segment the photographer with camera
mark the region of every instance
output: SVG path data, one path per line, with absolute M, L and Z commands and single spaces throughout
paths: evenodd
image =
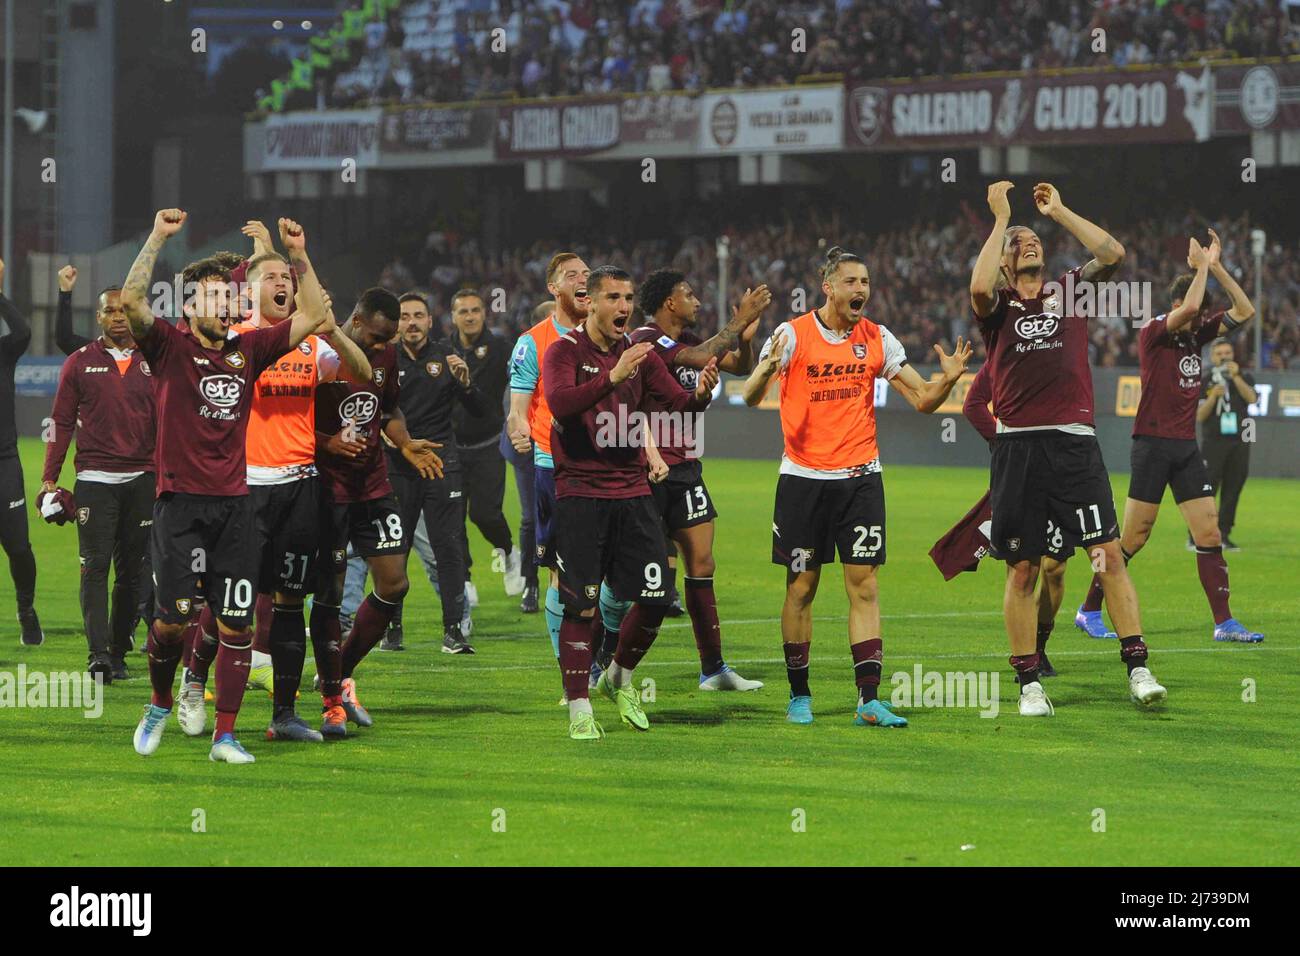
M 1248 414 L 1248 406 L 1257 400 L 1253 377 L 1242 371 L 1236 361 L 1233 343 L 1220 337 L 1213 344 L 1210 352 L 1211 368 L 1204 377 L 1197 419 L 1201 424 L 1201 446 L 1214 492 L 1220 492 L 1219 523 L 1224 549 L 1228 551 L 1240 550 L 1230 538 L 1238 502 L 1248 474 L 1249 460 L 1249 443 L 1243 440 L 1242 433 Z

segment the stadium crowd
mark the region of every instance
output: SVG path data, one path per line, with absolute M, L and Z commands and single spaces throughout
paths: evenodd
M 807 0 L 788 3 L 760 0 L 412 0 L 368 27 L 347 67 L 321 74 L 315 94 L 302 93 L 292 107 L 371 105 L 388 102 L 454 102 L 497 97 L 533 97 L 788 84 L 806 75 L 839 74 L 858 80 L 1010 70 L 1177 62 L 1205 54 L 1247 57 L 1300 54 L 1300 27 L 1292 23 L 1283 0 L 1023 0 Z M 1096 29 L 1105 30 L 1105 51 L 1093 50 Z
M 776 306 L 765 316 L 765 334 L 797 308 L 796 290 L 804 289 L 808 309 L 821 299 L 817 268 L 826 251 L 808 238 L 817 235 L 864 255 L 871 271 L 872 295 L 866 312 L 891 329 L 913 357 L 921 358 L 936 341 L 950 347 L 958 335 L 970 336 L 969 275 L 987 228 L 986 216 L 967 207 L 959 218 L 942 223 L 919 221 L 896 231 L 874 234 L 841 225 L 834 217 L 741 227 L 728 232 L 730 261 L 728 301 L 738 302 L 746 287 L 768 284 Z M 378 283 L 395 289 L 428 288 L 432 313 L 447 328 L 451 294 L 463 286 L 479 287 L 488 297 L 489 322 L 511 338 L 529 325 L 532 308 L 549 297 L 545 286 L 545 265 L 558 248 L 571 246 L 590 263 L 613 263 L 640 277 L 666 265 L 690 275 L 705 309 L 704 326 L 715 324 L 718 266 L 715 241 L 695 233 L 675 243 L 651 239 L 622 247 L 612 242 L 578 243 L 543 241 L 490 255 L 477 241 L 439 228 L 413 254 L 387 264 Z M 1128 254 L 1119 280 L 1149 282 L 1155 315 L 1168 309 L 1167 290 L 1176 273 L 1186 270 L 1187 236 L 1205 234 L 1203 219 L 1189 215 L 1117 229 Z M 1300 368 L 1300 242 L 1272 245 L 1263 272 L 1264 366 L 1275 369 Z M 1091 361 L 1102 367 L 1138 365 L 1137 332 L 1129 316 L 1100 317 L 1093 323 Z M 1247 216 L 1214 225 L 1224 241 L 1224 261 L 1251 295 L 1255 294 Z M 1080 263 L 1086 255 L 1073 240 L 1035 221 L 1046 247 L 1053 277 Z M 1225 298 L 1216 289 L 1210 297 L 1221 305 Z M 494 305 L 493 289 L 505 292 Z

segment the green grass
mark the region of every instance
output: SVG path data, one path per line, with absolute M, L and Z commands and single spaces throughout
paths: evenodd
M 621 726 L 611 703 L 594 701 L 609 736 L 598 744 L 571 743 L 543 618 L 521 615 L 490 573 L 486 543 L 471 531 L 483 604 L 476 612 L 476 657 L 450 658 L 436 652 L 436 599 L 414 565 L 405 654 L 373 653 L 358 670 L 359 690 L 377 725 L 335 745 L 298 746 L 263 741 L 270 701 L 261 693 L 247 697 L 239 726 L 258 763 L 240 768 L 208 762 L 206 739 L 186 739 L 171 720 L 159 752 L 148 760 L 134 754 L 129 739 L 149 690 L 144 678 L 112 686 L 97 721 L 72 710 L 13 710 L 0 714 L 0 847 L 8 864 L 840 864 L 844 865 L 1283 864 L 1296 860 L 1295 729 L 1300 724 L 1296 565 L 1300 525 L 1295 483 L 1252 478 L 1246 489 L 1236 536 L 1246 550 L 1231 556 L 1234 610 L 1269 639 L 1260 646 L 1217 645 L 1177 511 L 1168 498 L 1151 542 L 1133 565 L 1154 671 L 1171 692 L 1165 709 L 1144 713 L 1130 703 L 1116 644 L 1086 639 L 1069 620 L 1088 583 L 1081 563 L 1072 566 L 1051 655 L 1062 675 L 1046 684 L 1058 710 L 1050 721 L 1018 718 L 1000 613 L 1002 570 L 991 563 L 946 585 L 926 555 L 931 544 L 985 489 L 982 470 L 886 467 L 890 564 L 882 572 L 886 676 L 920 662 L 929 670 L 996 670 L 1001 676 L 1001 716 L 985 720 L 969 709 L 914 709 L 906 731 L 869 730 L 851 725 L 854 694 L 839 566 L 828 569 L 819 600 L 811 667 L 818 721 L 800 728 L 782 719 L 787 692 L 777 622 L 784 575 L 768 562 L 775 462 L 711 461 L 705 470 L 720 510 L 717 584 L 727 659 L 768 687 L 745 695 L 702 694 L 697 690 L 697 661 L 687 619 L 669 622 L 637 676 L 657 684 L 648 735 Z M 74 670 L 86 660 L 78 607 L 75 531 L 36 522 L 32 530 L 40 571 L 38 603 L 48 640 L 42 648 L 21 648 L 12 624 L 0 644 L 0 669 Z M 30 498 L 38 486 L 40 445 L 32 440 L 22 447 Z M 1257 702 L 1242 702 L 1245 679 L 1257 682 Z M 206 813 L 206 833 L 191 832 L 195 809 Z M 806 813 L 806 832 L 793 832 L 794 810 Z M 314 716 L 314 695 L 304 691 L 301 711 Z M 492 829 L 496 810 L 505 810 L 505 833 Z M 1105 833 L 1092 828 L 1097 808 L 1105 811 Z M 1127 477 L 1116 475 L 1116 498 L 1122 503 Z M 145 661 L 137 653 L 129 664 L 143 678 Z

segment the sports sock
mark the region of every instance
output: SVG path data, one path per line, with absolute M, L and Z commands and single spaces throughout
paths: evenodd
M 383 600 L 372 591 L 358 608 L 352 629 L 342 648 L 341 674 L 344 679 L 350 678 L 357 664 L 379 643 L 388 627 L 396 604 Z
M 1197 568 L 1200 580 L 1213 614 L 1216 626 L 1232 617 L 1229 605 L 1230 592 L 1227 563 L 1222 554 L 1222 547 L 1196 547 Z
M 592 714 L 593 712 L 590 699 L 586 697 L 581 698 L 570 698 L 568 702 L 569 706 L 570 719 L 573 720 L 581 713 Z
M 206 684 L 211 664 L 218 652 L 218 630 L 215 616 L 209 607 L 205 606 L 199 617 L 199 630 L 196 636 L 191 657 L 190 672 L 199 683 Z
M 1046 626 L 1039 625 L 1037 632 L 1037 639 L 1036 648 L 1037 652 L 1041 654 L 1044 650 L 1054 627 L 1050 624 Z
M 1140 634 L 1133 636 L 1120 638 L 1120 653 L 1129 673 L 1138 667 L 1146 667 L 1148 650 Z
M 864 704 L 877 698 L 882 669 L 882 639 L 876 638 L 850 645 L 854 666 L 855 681 L 859 694 L 859 701 Z
M 706 676 L 717 673 L 723 665 L 720 628 L 712 577 L 698 577 L 684 576 L 685 604 L 690 617 L 701 665 L 701 673 Z
M 235 724 L 247 684 L 253 637 L 251 629 L 235 634 L 221 634 L 216 655 L 215 708 L 215 724 L 212 738 L 214 742 L 224 733 L 234 733 Z
M 558 659 L 560 655 L 560 639 L 561 625 L 564 615 L 564 610 L 560 600 L 558 588 L 548 587 L 545 597 L 545 604 L 544 611 L 548 630 L 554 653 Z
M 254 628 L 252 650 L 270 655 L 270 634 L 273 623 L 274 602 L 272 595 L 258 593 L 255 605 Z
M 152 692 L 151 702 L 156 706 L 170 709 L 174 702 L 172 689 L 182 653 L 182 644 L 180 640 L 167 642 L 160 638 L 157 632 L 156 623 L 150 625 L 146 648 Z
M 302 605 L 285 605 L 273 603 L 269 633 L 270 654 L 273 667 L 273 694 L 276 713 L 283 710 L 294 711 L 295 700 L 301 681 L 306 651 L 306 633 Z
M 1016 672 L 1018 682 L 1022 691 L 1027 684 L 1039 681 L 1040 655 L 1036 652 L 1028 655 L 1012 655 L 1008 661 Z
M 560 666 L 566 695 L 571 704 L 571 717 L 573 713 L 572 702 L 588 698 L 592 650 L 591 637 L 592 623 L 575 612 L 565 611 L 562 615 L 558 640 Z
M 186 626 L 181 639 L 182 653 L 181 664 L 183 668 L 188 669 L 192 667 L 192 658 L 195 642 L 199 640 L 200 626 L 196 615 Z
M 647 605 L 634 603 L 624 619 L 620 628 L 618 644 L 614 657 L 614 663 L 630 672 L 636 668 L 655 641 L 667 609 L 661 605 Z
M 320 678 L 320 691 L 328 706 L 328 699 L 341 695 L 341 653 L 342 641 L 339 619 L 340 609 L 336 606 L 325 605 L 319 601 L 313 601 L 310 618 L 311 641 L 317 672 Z
M 809 665 L 810 642 L 793 643 L 785 642 L 783 646 L 788 678 L 791 690 L 791 697 L 811 696 L 809 685 Z
M 1102 609 L 1104 596 L 1100 574 L 1094 574 L 1091 584 L 1081 608 L 1085 612 L 1096 612 Z

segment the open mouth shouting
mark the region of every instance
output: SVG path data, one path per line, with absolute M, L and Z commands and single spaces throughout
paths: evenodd
M 852 312 L 856 314 L 861 312 L 865 305 L 867 297 L 861 294 L 859 294 L 852 297 L 849 302 L 850 307 Z
M 613 320 L 614 329 L 620 334 L 624 332 L 629 320 L 629 316 L 623 315 L 616 315 Z
M 276 291 L 273 297 L 273 300 L 277 308 L 283 309 L 287 306 L 289 299 L 289 292 L 286 290 Z

